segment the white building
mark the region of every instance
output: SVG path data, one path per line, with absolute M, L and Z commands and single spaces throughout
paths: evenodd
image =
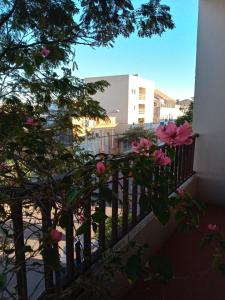
M 109 116 L 113 115 L 117 111 L 116 117 L 118 125 L 116 129 L 118 133 L 119 132 L 123 132 L 130 126 L 138 124 L 144 125 L 146 127 L 150 127 L 153 122 L 154 94 L 154 89 L 155 85 L 153 81 L 147 80 L 142 78 L 137 75 L 117 75 L 113 76 L 107 76 L 86 78 L 85 81 L 88 82 L 93 82 L 101 80 L 105 80 L 111 85 L 102 93 L 100 92 L 95 95 L 94 99 L 100 102 L 101 106 L 106 110 Z

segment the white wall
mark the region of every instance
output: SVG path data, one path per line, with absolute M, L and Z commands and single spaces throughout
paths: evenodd
M 129 104 L 128 119 L 128 123 L 131 124 L 135 123 L 136 125 L 138 122 L 138 118 L 143 118 L 145 119 L 145 123 L 148 124 L 153 123 L 154 100 L 154 95 L 155 83 L 152 81 L 144 79 L 138 76 L 129 75 Z M 139 100 L 139 87 L 142 87 L 146 89 L 146 99 L 144 100 Z M 139 114 L 138 104 L 144 104 L 145 106 L 145 114 Z M 136 94 L 132 94 L 132 89 L 136 89 Z
M 119 124 L 120 129 L 124 125 L 128 124 L 128 83 L 129 75 L 123 75 L 119 76 L 114 76 L 90 77 L 85 79 L 86 82 L 94 82 L 100 80 L 106 80 L 111 85 L 102 93 L 100 92 L 96 94 L 93 98 L 98 101 L 99 101 L 101 105 L 109 114 L 109 116 L 116 116 L 116 119 Z M 111 112 L 116 110 L 119 109 L 119 113 L 111 113 Z
M 124 132 L 128 127 L 128 125 L 138 124 L 138 118 L 145 118 L 145 123 L 149 124 L 153 122 L 154 96 L 154 91 L 155 85 L 153 81 L 142 79 L 141 77 L 133 75 L 116 75 L 114 76 L 107 76 L 86 78 L 85 81 L 88 82 L 94 82 L 100 80 L 105 80 L 109 82 L 110 86 L 102 93 L 97 93 L 94 97 L 95 100 L 99 101 L 102 107 L 106 109 L 110 116 L 116 116 L 117 121 L 118 125 L 116 129 L 117 132 Z M 139 87 L 142 87 L 146 89 L 146 100 L 139 100 Z M 139 114 L 138 104 L 145 104 L 145 114 Z M 116 110 L 118 110 L 120 111 L 116 114 L 111 112 Z M 136 93 L 132 95 L 132 90 L 135 89 Z
M 161 107 L 160 110 L 160 120 L 167 119 L 167 120 L 172 119 L 173 119 L 173 120 L 178 118 L 178 117 L 183 115 L 183 113 L 180 109 L 180 106 L 176 105 L 174 108 L 168 107 Z
M 200 0 L 199 24 L 198 31 L 197 57 L 196 74 L 195 100 L 194 105 L 194 119 L 193 123 L 195 132 L 200 134 L 197 141 L 195 157 L 195 169 L 199 178 L 199 185 L 198 190 L 201 195 L 211 202 L 217 202 L 225 205 L 225 0 Z

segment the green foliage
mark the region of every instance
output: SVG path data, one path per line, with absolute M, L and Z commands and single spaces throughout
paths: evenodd
M 178 117 L 176 121 L 176 125 L 178 126 L 182 125 L 185 121 L 187 121 L 191 124 L 192 124 L 193 118 L 193 103 L 192 101 L 186 113 L 182 116 Z
M 141 139 L 139 138 L 144 138 L 149 139 L 153 141 L 155 141 L 155 135 L 153 131 L 152 130 L 143 128 L 143 126 L 136 127 L 128 129 L 119 140 L 126 141 L 131 144 L 131 142 L 135 141 L 139 141 Z

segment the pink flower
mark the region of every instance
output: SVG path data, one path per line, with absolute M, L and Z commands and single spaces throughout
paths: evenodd
M 179 126 L 177 130 L 177 134 L 175 138 L 175 143 L 177 146 L 180 145 L 188 145 L 192 144 L 192 129 L 187 121 L 185 121 L 185 123 L 183 125 Z
M 56 241 L 54 242 L 59 242 L 62 238 L 62 232 L 59 231 L 55 229 L 51 229 L 51 233 L 50 233 L 52 240 Z
M 162 166 L 170 165 L 171 164 L 171 160 L 170 157 L 168 157 L 161 149 L 159 150 L 154 151 L 154 153 L 152 154 L 154 158 L 155 158 L 157 163 Z
M 42 48 L 41 52 L 40 52 L 42 56 L 42 57 L 46 58 L 50 53 L 50 50 L 45 47 L 43 48 Z
M 131 145 L 132 145 L 132 148 L 133 152 L 139 153 L 139 147 L 140 147 L 139 143 L 138 143 L 134 141 L 133 141 Z
M 214 232 L 217 230 L 218 230 L 218 228 L 216 224 L 208 224 L 208 230 Z
M 185 122 L 182 126 L 177 127 L 175 123 L 172 122 L 167 125 L 160 126 L 156 131 L 156 134 L 159 139 L 169 145 L 175 146 L 184 145 L 190 145 L 192 142 L 192 129 L 187 121 L 185 121 Z
M 25 123 L 25 124 L 30 126 L 35 127 L 37 126 L 36 121 L 35 123 L 33 118 L 28 118 Z
M 171 122 L 167 125 L 163 125 L 157 128 L 156 133 L 157 137 L 162 141 L 170 145 L 172 145 L 176 136 L 177 132 L 177 127 L 175 123 L 173 122 Z
M 96 167 L 96 169 L 97 175 L 101 175 L 106 171 L 106 167 L 104 163 L 100 161 L 101 162 L 97 162 Z
M 176 193 L 182 198 L 183 198 L 185 194 L 185 190 L 182 188 L 177 188 Z
M 153 145 L 152 141 L 145 138 L 141 138 L 139 143 L 134 141 L 132 143 L 132 150 L 137 153 L 146 152 L 144 151 L 151 149 L 149 148 Z
M 139 145 L 145 149 L 149 150 L 149 149 L 153 144 L 151 141 L 145 138 L 141 138 L 140 141 Z

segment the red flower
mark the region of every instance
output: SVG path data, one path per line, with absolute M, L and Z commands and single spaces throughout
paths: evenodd
M 106 171 L 106 167 L 104 163 L 100 161 L 101 162 L 97 162 L 96 167 L 96 171 L 97 175 L 101 175 Z
M 52 240 L 56 241 L 54 242 L 59 242 L 62 238 L 62 232 L 59 231 L 55 229 L 51 229 L 51 233 L 50 233 Z
M 45 47 L 43 48 L 42 48 L 41 52 L 40 52 L 42 56 L 42 57 L 46 58 L 50 53 L 50 50 Z

